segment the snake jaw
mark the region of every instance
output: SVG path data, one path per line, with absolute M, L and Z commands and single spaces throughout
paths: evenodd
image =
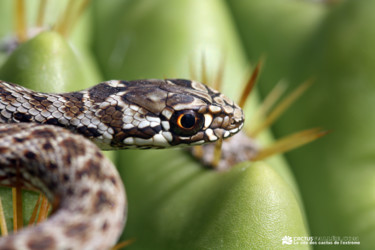
M 241 109 L 237 109 L 234 114 L 231 118 L 230 120 L 230 124 L 225 128 L 230 132 L 231 136 L 239 132 L 242 128 L 244 124 L 244 117 L 243 112 Z
M 220 138 L 223 139 L 229 138 L 239 132 L 242 128 L 244 124 L 244 117 L 241 109 L 240 111 L 239 116 L 231 115 L 227 115 L 221 116 L 214 118 L 211 128 L 214 132 L 214 134 L 218 137 L 215 141 Z
M 234 135 L 239 132 L 242 128 L 244 124 L 244 117 L 243 110 L 237 105 L 221 94 L 223 99 L 227 103 L 221 107 L 215 105 L 213 109 L 213 105 L 209 106 L 208 109 L 211 113 L 212 119 L 211 125 L 206 128 L 211 128 L 214 132 L 214 133 L 218 138 L 225 139 Z

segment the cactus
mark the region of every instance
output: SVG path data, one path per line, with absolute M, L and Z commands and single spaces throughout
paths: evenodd
M 371 3 L 342 1 L 334 4 L 290 1 L 190 0 L 166 0 L 90 1 L 52 1 L 47 3 L 48 11 L 41 11 L 43 2 L 18 2 L 18 9 L 12 1 L 1 1 L 0 11 L 9 10 L 0 16 L 0 33 L 2 40 L 0 55 L 0 79 L 18 83 L 40 91 L 68 91 L 81 89 L 108 79 L 171 78 L 200 78 L 208 82 L 222 81 L 221 91 L 235 100 L 240 100 L 248 67 L 247 62 L 256 62 L 264 54 L 266 61 L 260 75 L 259 86 L 254 89 L 244 107 L 246 117 L 245 132 L 251 131 L 260 103 L 281 78 L 293 85 L 315 76 L 315 82 L 303 99 L 286 111 L 286 115 L 268 129 L 263 130 L 256 139 L 260 145 L 274 145 L 273 133 L 278 137 L 303 129 L 318 126 L 333 130 L 331 134 L 320 140 L 285 155 L 273 155 L 259 161 L 249 159 L 220 172 L 206 168 L 184 150 L 144 151 L 131 150 L 120 152 L 112 152 L 110 156 L 120 171 L 128 193 L 129 205 L 128 221 L 121 240 L 134 239 L 129 249 L 251 249 L 255 248 L 270 249 L 289 247 L 295 237 L 324 236 L 354 236 L 369 248 L 375 244 L 367 227 L 371 229 L 371 167 L 372 143 L 366 140 L 372 124 L 371 113 L 366 111 L 371 105 L 371 48 Z M 8 225 L 11 225 L 12 203 L 8 189 L 0 189 Z M 24 220 L 30 217 L 37 197 L 29 192 L 24 192 Z M 304 245 L 291 245 L 297 248 L 310 248 L 320 240 L 315 238 Z M 27 29 L 22 28 L 22 6 L 28 15 L 26 19 Z M 40 19 L 44 20 L 37 31 L 30 32 L 32 26 Z M 357 32 L 361 39 L 346 36 L 347 32 Z M 8 18 L 14 7 L 17 11 L 14 19 Z M 306 132 L 290 138 L 301 140 Z M 346 140 L 356 147 L 345 144 Z

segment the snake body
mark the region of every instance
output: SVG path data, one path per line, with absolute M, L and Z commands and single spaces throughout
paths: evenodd
M 48 220 L 33 227 L 27 228 L 14 235 L 0 239 L 0 249 L 86 249 L 105 249 L 114 244 L 120 235 L 124 224 L 125 208 L 125 192 L 120 178 L 115 168 L 109 160 L 103 156 L 96 146 L 81 136 L 73 134 L 61 128 L 52 126 L 34 124 L 21 123 L 16 126 L 12 124 L 0 124 L 0 174 L 1 184 L 9 186 L 21 185 L 25 188 L 39 190 L 44 193 L 57 211 Z
M 83 136 L 89 139 L 102 149 L 151 148 L 164 148 L 178 146 L 197 145 L 229 137 L 239 131 L 243 127 L 244 118 L 242 110 L 232 101 L 220 93 L 196 81 L 177 79 L 124 81 L 113 80 L 101 83 L 91 88 L 75 92 L 56 94 L 36 92 L 8 82 L 0 82 L 0 184 L 10 186 L 18 185 L 27 188 L 36 189 L 45 194 L 54 207 L 54 214 L 45 222 L 7 237 L 0 238 L 0 249 L 107 249 L 115 243 L 121 232 L 124 224 L 126 207 L 125 194 L 121 181 L 115 168 L 110 161 L 103 157 L 98 148 Z

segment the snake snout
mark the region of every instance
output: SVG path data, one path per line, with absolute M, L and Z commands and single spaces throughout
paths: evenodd
M 244 121 L 244 114 L 242 109 L 236 105 L 230 119 L 230 126 L 234 128 L 238 128 L 240 127 L 242 128 Z

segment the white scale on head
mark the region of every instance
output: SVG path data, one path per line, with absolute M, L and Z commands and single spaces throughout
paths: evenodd
M 204 114 L 204 119 L 205 117 L 204 124 L 204 129 L 207 129 L 211 124 L 213 119 L 212 115 L 208 114 Z
M 214 134 L 214 133 L 212 129 L 207 129 L 205 132 L 205 133 L 211 142 L 212 141 L 215 141 L 219 138 L 215 135 Z
M 143 129 L 149 127 L 155 128 L 161 124 L 164 128 L 167 127 L 169 131 L 169 121 L 161 121 L 159 117 L 149 116 L 145 116 L 147 113 L 147 111 L 139 107 L 131 104 L 129 108 L 125 109 L 124 113 L 125 115 L 123 119 L 124 124 L 122 129 L 130 129 L 136 127 Z M 141 146 L 146 145 L 152 145 L 164 147 L 171 146 L 168 142 L 173 140 L 171 132 L 166 132 L 160 131 L 159 133 L 148 139 L 139 138 L 135 137 L 128 137 L 123 140 L 124 143 L 130 146 L 134 144 Z M 169 114 L 172 115 L 169 110 L 165 110 L 165 114 Z

